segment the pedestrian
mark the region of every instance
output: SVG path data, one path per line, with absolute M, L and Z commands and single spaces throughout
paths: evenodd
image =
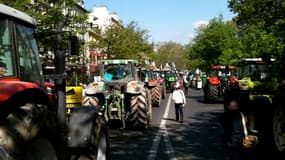
M 183 91 L 180 87 L 180 84 L 178 83 L 177 82 L 174 86 L 174 90 L 172 96 L 173 102 L 174 100 L 175 111 L 176 121 L 182 123 L 183 123 L 183 109 L 186 103 L 186 99 Z

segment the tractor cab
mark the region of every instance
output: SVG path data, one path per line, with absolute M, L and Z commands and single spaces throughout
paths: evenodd
M 246 59 L 242 59 L 239 63 L 239 70 L 238 74 L 239 78 L 238 82 L 241 90 L 251 90 L 260 91 L 263 93 L 264 91 L 269 92 L 270 92 L 277 89 L 278 81 L 277 83 L 278 69 L 278 64 L 276 60 L 272 58 L 271 59 L 266 61 L 261 58 L 244 58 Z
M 2 14 L 5 11 L 1 5 L 0 18 L 1 16 L 0 23 L 0 80 L 12 80 L 31 82 L 40 86 L 43 86 L 42 72 L 41 67 L 38 62 L 39 62 L 39 54 L 36 42 L 34 29 L 35 27 L 35 23 L 30 17 L 22 15 L 18 11 L 16 15 L 12 13 L 12 9 L 10 12 L 5 12 L 6 15 Z M 22 17 L 22 21 L 16 21 L 16 16 Z

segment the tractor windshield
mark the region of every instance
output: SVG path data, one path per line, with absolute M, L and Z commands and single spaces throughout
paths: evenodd
M 0 78 L 7 77 L 15 76 L 15 67 L 14 69 L 15 63 L 12 57 L 12 43 L 11 38 L 12 36 L 10 30 L 8 26 L 8 21 L 4 19 L 0 19 Z
M 146 70 L 140 70 L 139 73 L 139 77 L 141 81 L 146 82 L 150 80 L 151 78 L 150 72 Z
M 262 81 L 270 79 L 276 77 L 276 72 L 274 72 L 276 66 L 272 63 L 268 63 L 270 64 L 252 64 L 244 65 L 241 67 L 240 68 L 239 75 L 240 73 L 240 78 L 246 78 L 246 77 L 250 78 L 254 81 Z
M 132 74 L 131 73 L 131 68 L 129 68 L 129 65 L 125 64 L 111 64 L 107 65 L 104 65 L 104 79 L 108 81 L 115 80 L 120 80 L 124 79 L 131 78 Z

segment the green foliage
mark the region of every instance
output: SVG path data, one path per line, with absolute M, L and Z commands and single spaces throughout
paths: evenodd
M 252 25 L 247 27 L 246 31 L 241 37 L 243 44 L 245 52 L 246 53 L 242 56 L 245 57 L 260 57 L 264 55 L 265 54 L 270 54 L 266 56 L 273 57 L 278 57 L 279 55 L 282 51 L 284 46 L 282 44 L 277 37 L 274 36 L 273 33 L 268 33 L 263 29 L 256 25 Z
M 285 23 L 285 1 L 281 0 L 249 0 L 228 0 L 229 7 L 232 11 L 237 14 L 235 19 L 240 29 L 245 47 L 250 53 L 248 53 L 249 55 L 258 56 L 265 53 L 273 56 L 277 56 L 284 52 L 285 34 L 285 29 L 284 31 Z
M 222 15 L 218 18 L 215 18 L 211 20 L 207 26 L 203 26 L 199 27 L 196 31 L 197 36 L 193 40 L 191 44 L 187 48 L 187 52 L 191 61 L 191 66 L 198 67 L 202 69 L 206 69 L 213 64 L 230 65 L 234 63 L 238 60 L 242 53 L 242 45 L 237 35 L 237 29 L 235 23 L 230 21 L 224 23 Z
M 67 39 L 70 34 L 75 33 L 83 34 L 86 30 L 83 24 L 85 24 L 87 19 L 87 12 L 85 13 L 75 14 L 72 12 L 77 4 L 78 0 L 34 0 L 34 3 L 31 3 L 31 0 L 0 0 L 0 3 L 2 3 L 15 8 L 26 13 L 35 19 L 36 19 L 38 32 L 55 32 L 59 24 L 63 26 L 59 29 L 68 30 L 69 32 L 64 33 L 64 41 L 63 43 L 66 47 L 63 49 L 67 49 Z M 54 49 L 55 43 L 55 38 L 56 38 L 55 34 L 48 34 L 49 36 L 42 37 L 38 39 L 39 47 L 43 47 L 50 50 Z
M 153 55 L 153 45 L 151 44 L 147 41 L 149 37 L 148 35 L 148 31 L 143 29 L 139 28 L 137 23 L 133 22 L 132 22 L 125 26 L 125 27 L 116 23 L 114 23 L 108 27 L 105 31 L 100 33 L 100 30 L 99 32 L 101 38 L 96 45 L 101 48 L 104 48 L 106 53 L 111 56 L 117 58 L 126 58 L 137 59 L 140 61 L 142 61 L 146 59 L 150 59 Z
M 161 44 L 160 44 L 158 48 L 156 60 L 157 64 L 162 64 L 164 67 L 165 63 L 171 64 L 173 61 L 175 64 L 177 69 L 186 69 L 188 65 L 188 61 L 187 56 L 185 51 L 185 47 L 180 44 L 173 42 L 165 42 Z

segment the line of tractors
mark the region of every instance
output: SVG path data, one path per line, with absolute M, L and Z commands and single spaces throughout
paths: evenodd
M 109 159 L 109 151 L 108 128 L 122 128 L 147 129 L 151 124 L 153 106 L 160 107 L 162 99 L 166 97 L 166 90 L 171 90 L 173 82 L 179 77 L 177 72 L 167 71 L 163 72 L 141 67 L 136 60 L 127 59 L 107 60 L 102 60 L 92 78 L 85 88 L 77 89 L 72 86 L 66 86 L 65 63 L 65 57 L 62 44 L 61 24 L 58 24 L 58 29 L 55 33 L 57 40 L 55 51 L 55 64 L 54 74 L 44 76 L 40 64 L 35 30 L 36 26 L 35 20 L 22 12 L 7 6 L 0 4 L 0 117 L 0 159 L 15 159 L 36 160 L 46 156 L 50 159 L 79 159 L 83 156 L 93 159 Z M 259 139 L 258 147 L 266 149 L 275 149 L 281 152 L 285 152 L 285 108 L 283 100 L 285 96 L 285 84 L 279 77 L 281 63 L 274 59 L 248 58 L 240 61 L 236 68 L 238 72 L 232 72 L 230 67 L 223 68 L 227 74 L 222 82 L 221 75 L 210 77 L 203 86 L 203 90 L 216 91 L 205 97 L 209 101 L 214 100 L 218 95 L 222 95 L 225 106 L 232 100 L 239 100 L 247 119 L 249 130 L 255 133 Z M 54 80 L 54 83 L 44 82 L 45 78 Z M 80 102 L 72 98 L 79 98 Z M 223 88 L 221 92 L 218 88 Z M 79 93 L 83 93 L 82 98 Z
M 87 84 L 84 88 L 78 83 L 80 67 L 75 67 L 71 72 L 67 71 L 68 66 L 65 62 L 65 54 L 63 50 L 62 39 L 62 24 L 58 24 L 56 32 L 49 34 L 56 36 L 56 40 L 54 66 L 46 67 L 41 66 L 37 44 L 37 36 L 35 20 L 26 14 L 8 6 L 0 4 L 0 14 L 1 18 L 0 23 L 0 84 L 0 159 L 13 159 L 38 160 L 44 157 L 51 160 L 56 159 L 79 159 L 86 157 L 90 159 L 109 159 L 109 149 L 108 128 L 136 129 L 143 130 L 149 128 L 152 118 L 152 107 L 160 107 L 162 99 L 166 98 L 166 82 L 161 71 L 152 69 L 147 66 L 143 67 L 139 65 L 137 60 L 127 59 L 114 59 L 102 60 L 98 66 L 96 72 L 92 73 Z

